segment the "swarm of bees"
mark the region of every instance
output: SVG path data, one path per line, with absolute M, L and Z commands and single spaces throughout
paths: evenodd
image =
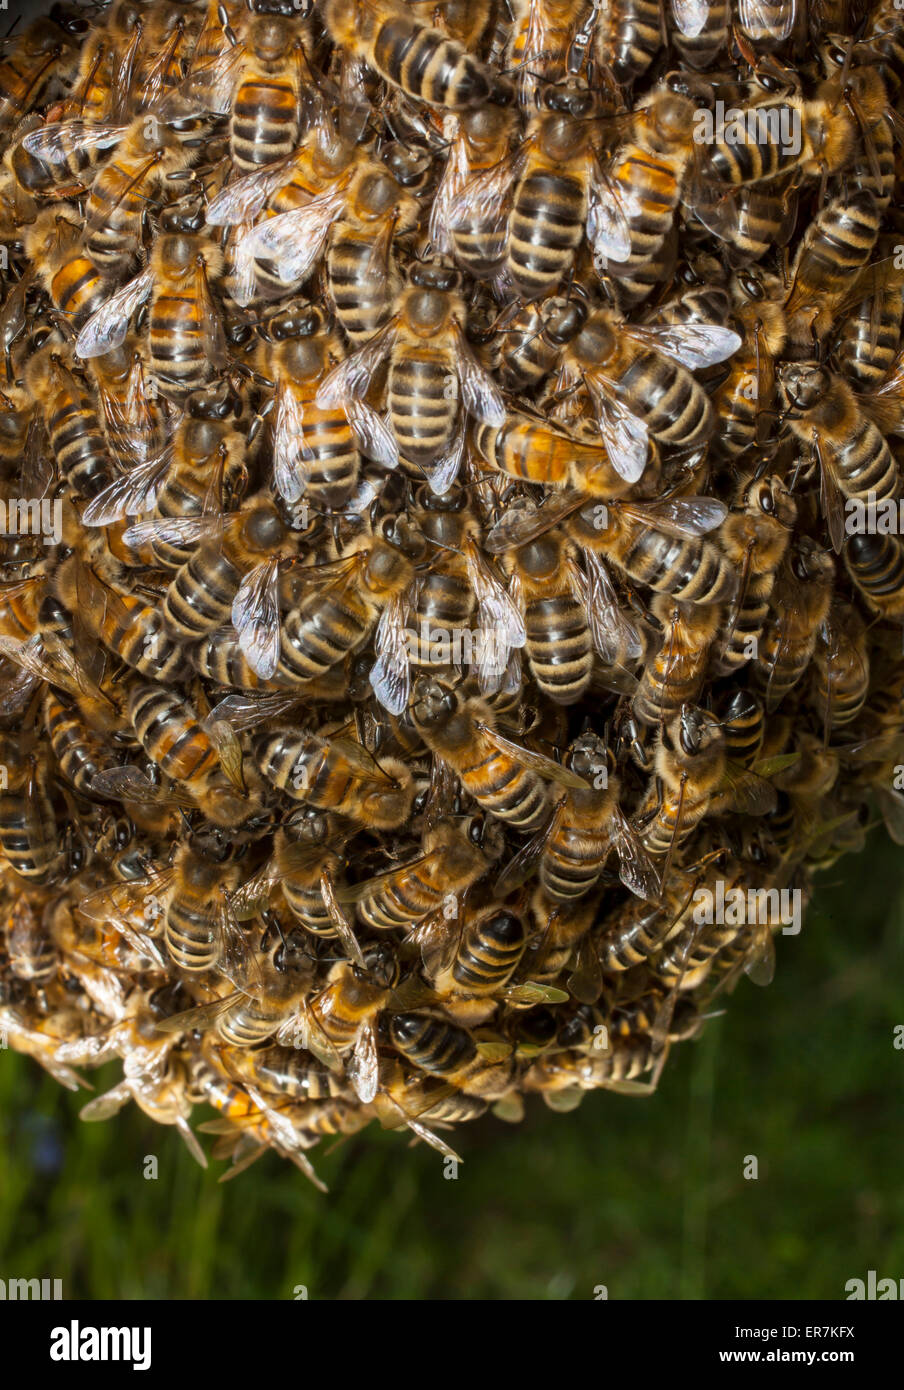
M 700 902 L 766 901 L 781 888 L 809 898 L 813 874 L 860 846 L 878 812 L 904 844 L 904 804 L 894 774 L 904 755 L 904 550 L 895 526 L 852 527 L 855 513 L 897 515 L 904 430 L 904 230 L 900 210 L 904 11 L 884 0 L 483 0 L 115 0 L 107 6 L 63 4 L 6 39 L 0 65 L 0 466 L 5 514 L 0 591 L 0 1034 L 75 1091 L 89 1070 L 118 1057 L 123 1079 L 81 1111 L 99 1121 L 133 1100 L 206 1162 L 199 1127 L 234 1174 L 272 1148 L 321 1186 L 308 1151 L 376 1121 L 452 1155 L 446 1131 L 487 1111 L 516 1122 L 531 1092 L 563 1112 L 596 1087 L 648 1095 L 674 1042 L 694 1038 L 743 974 L 768 984 L 783 918 L 747 909 L 700 915 Z

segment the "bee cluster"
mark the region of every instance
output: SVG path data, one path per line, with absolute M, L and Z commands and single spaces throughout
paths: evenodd
M 904 842 L 895 770 L 904 724 L 904 553 L 896 528 L 904 419 L 899 141 L 904 18 L 891 0 L 669 0 L 333 0 L 114 4 L 62 6 L 6 40 L 0 70 L 2 584 L 0 588 L 0 841 L 5 929 L 0 940 L 0 1033 L 74 1090 L 83 1070 L 120 1057 L 123 1080 L 81 1112 L 100 1120 L 131 1099 L 205 1158 L 188 1118 L 204 1102 L 230 1175 L 272 1147 L 317 1181 L 307 1151 L 376 1119 L 452 1153 L 441 1132 L 488 1109 L 517 1121 L 528 1092 L 565 1111 L 594 1087 L 650 1092 L 673 1043 L 697 1035 L 711 1000 L 745 973 L 765 984 L 787 911 L 770 911 L 780 889 L 807 899 L 813 873 L 862 843 L 874 802 Z

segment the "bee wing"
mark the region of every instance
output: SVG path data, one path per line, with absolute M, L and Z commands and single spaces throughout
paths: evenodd
M 691 371 L 720 363 L 733 355 L 741 347 L 742 339 L 735 331 L 718 325 L 691 323 L 659 326 L 632 326 L 625 331 L 633 338 L 673 358 Z
M 797 11 L 796 0 L 783 0 L 782 5 L 775 5 L 769 0 L 738 0 L 738 16 L 742 30 L 757 38 L 765 30 L 773 41 L 780 42 L 788 38 L 794 27 Z
M 341 1072 L 344 1068 L 341 1056 L 326 1034 L 306 1003 L 302 1003 L 297 1013 L 284 1022 L 276 1032 L 276 1039 L 281 1045 L 300 1046 L 311 1053 L 332 1071 Z
M 346 954 L 353 963 L 363 969 L 365 965 L 364 958 L 350 922 L 338 900 L 332 877 L 326 870 L 320 874 L 320 885 L 322 897 Z
M 615 807 L 611 822 L 611 836 L 619 857 L 619 879 L 636 896 L 649 902 L 658 902 L 661 896 L 662 886 L 656 869 L 636 833 L 619 806 Z
M 588 783 L 577 774 L 550 758 L 523 747 L 501 735 L 481 721 L 477 721 L 477 727 L 492 746 L 511 757 L 522 766 L 534 772 L 542 778 L 572 789 L 587 789 Z
M 238 733 L 251 729 L 294 708 L 298 702 L 298 696 L 293 694 L 281 694 L 277 695 L 253 694 L 244 695 L 235 694 L 224 697 L 211 711 L 207 721 L 225 721 Z
M 228 362 L 225 335 L 221 318 L 217 310 L 210 288 L 206 262 L 200 256 L 195 272 L 195 291 L 200 325 L 201 347 L 208 362 L 218 371 L 222 370 Z
M 460 134 L 453 142 L 445 162 L 443 174 L 433 199 L 428 226 L 428 239 L 435 250 L 439 255 L 452 256 L 450 210 L 467 185 L 469 169 L 466 146 L 463 138 Z
M 220 519 L 209 514 L 189 517 L 183 516 L 150 518 L 133 524 L 122 533 L 124 544 L 138 548 L 156 540 L 166 541 L 177 544 L 189 544 L 198 543 L 215 535 Z
M 766 925 L 757 928 L 757 935 L 750 951 L 745 959 L 744 970 L 753 983 L 763 987 L 768 986 L 774 980 L 776 958 L 773 934 Z
M 380 617 L 375 636 L 375 648 L 377 659 L 369 673 L 370 684 L 379 703 L 391 714 L 399 716 L 407 709 L 411 686 L 410 662 L 406 628 L 408 605 L 402 596 L 395 596 L 386 604 Z
M 586 576 L 570 558 L 567 563 L 573 590 L 586 609 L 591 637 L 596 651 L 606 665 L 613 665 L 622 660 L 637 661 L 644 653 L 644 643 L 640 632 L 620 604 L 604 560 L 595 552 L 584 549 Z
M 243 773 L 243 758 L 241 746 L 235 732 L 228 722 L 208 719 L 203 721 L 203 726 L 216 750 L 222 770 L 233 788 L 242 795 L 246 790 Z
M 505 157 L 494 165 L 478 172 L 466 180 L 463 186 L 450 197 L 446 211 L 446 225 L 451 230 L 471 223 L 476 219 L 486 230 L 494 232 L 503 228 L 508 220 L 508 209 L 520 161 Z
M 344 196 L 342 192 L 332 190 L 311 200 L 303 206 L 262 221 L 249 234 L 249 247 L 256 257 L 275 261 L 280 282 L 287 285 L 303 280 L 321 256 L 330 226 L 342 210 Z
M 891 839 L 896 845 L 904 845 L 904 797 L 901 793 L 888 788 L 878 787 L 876 791 L 876 798 L 885 825 Z
M 230 292 L 237 305 L 244 308 L 253 302 L 257 291 L 257 276 L 255 258 L 250 243 L 251 222 L 241 222 L 230 235 L 227 244 L 227 255 L 230 272 Z
M 279 662 L 280 642 L 278 591 L 279 561 L 272 557 L 253 568 L 243 579 L 232 603 L 232 622 L 238 637 L 238 644 L 252 669 L 263 679 L 271 679 Z
M 68 122 L 51 122 L 25 135 L 21 142 L 23 148 L 33 155 L 51 164 L 66 164 L 73 146 L 81 151 L 96 151 L 110 148 L 118 144 L 128 130 L 128 126 L 109 123 L 94 123 L 78 120 Z
M 620 186 L 603 171 L 596 170 L 590 181 L 588 211 L 586 226 L 588 239 L 597 267 L 607 268 L 609 261 L 622 264 L 629 258 L 631 251 L 631 240 L 629 220 L 631 206 Z
M 171 119 L 193 113 L 212 112 L 219 115 L 228 115 L 231 109 L 234 86 L 240 69 L 248 51 L 243 45 L 228 48 L 207 62 L 194 67 L 189 75 L 158 107 L 158 112 L 165 118 Z
M 444 495 L 453 485 L 459 473 L 463 457 L 466 437 L 464 416 L 462 415 L 447 451 L 439 457 L 429 473 L 427 478 L 431 491 L 438 496 Z
M 815 430 L 813 439 L 820 465 L 820 498 L 823 515 L 825 516 L 830 539 L 835 554 L 841 554 L 845 537 L 845 520 L 842 496 L 838 482 L 834 445 Z
M 683 539 L 695 539 L 717 529 L 724 521 L 728 513 L 726 504 L 714 498 L 700 496 L 666 499 L 645 504 L 618 503 L 619 509 L 645 526 L 652 526 L 665 534 Z
M 228 895 L 224 892 L 218 905 L 215 920 L 215 929 L 219 953 L 217 969 L 230 980 L 241 993 L 259 996 L 263 994 L 265 986 L 258 959 L 251 946 L 248 936 L 240 924 L 232 908 Z
M 526 641 L 526 632 L 520 608 L 473 541 L 469 539 L 466 545 L 466 562 L 471 585 L 477 599 L 476 621 L 477 643 L 477 671 L 480 690 L 483 695 L 498 690 L 512 649 L 523 647 Z
M 594 408 L 602 439 L 614 469 L 626 482 L 635 483 L 642 477 L 649 454 L 649 439 L 647 425 L 632 413 L 612 394 L 603 385 L 598 377 L 587 375 L 584 379 Z
M 561 822 L 564 797 L 557 805 L 555 810 L 545 826 L 524 845 L 513 858 L 509 860 L 496 879 L 495 887 L 496 897 L 501 898 L 524 883 L 535 872 L 541 861 L 546 848 Z
M 163 1033 L 183 1033 L 195 1030 L 205 1031 L 214 1025 L 220 1017 L 231 1009 L 241 1000 L 247 997 L 243 991 L 236 989 L 225 995 L 167 1017 L 156 1024 L 157 1031 Z
M 243 226 L 249 231 L 273 194 L 286 184 L 291 175 L 291 168 L 295 156 L 279 161 L 237 178 L 220 191 L 211 201 L 206 210 L 206 223 L 211 226 Z
M 733 808 L 736 812 L 756 816 L 769 814 L 775 810 L 778 803 L 778 795 L 775 787 L 763 777 L 752 771 L 730 762 L 726 765 L 725 781 L 732 794 Z
M 411 930 L 405 938 L 405 944 L 418 948 L 426 976 L 432 980 L 450 968 L 456 957 L 463 928 L 463 917 L 457 897 L 455 901 L 456 908 L 455 915 L 447 915 L 444 904 L 426 917 Z
M 289 380 L 281 379 L 277 388 L 276 407 L 273 442 L 273 479 L 276 490 L 286 502 L 293 503 L 299 500 L 306 488 L 309 469 L 310 452 L 305 445 L 303 427 L 304 404 Z
M 568 993 L 560 988 L 535 981 L 528 981 L 515 985 L 506 986 L 501 992 L 502 996 L 508 1002 L 521 1005 L 550 1004 L 566 1002 L 568 998 Z
M 689 38 L 695 38 L 702 33 L 706 25 L 711 9 L 710 0 L 670 0 L 671 12 L 677 28 L 682 35 Z
M 82 512 L 81 521 L 88 526 L 107 526 L 130 516 L 153 510 L 156 503 L 158 492 L 169 470 L 172 459 L 172 448 L 167 448 L 163 453 L 142 463 L 124 473 L 91 499 Z
M 154 784 L 136 767 L 128 765 L 96 773 L 89 786 L 93 794 L 103 797 L 162 805 L 169 805 L 192 808 L 196 805 L 191 798 L 174 788 L 166 790 Z
M 399 461 L 398 447 L 395 438 L 381 417 L 365 402 L 350 396 L 342 405 L 361 453 L 388 469 L 396 468 Z
M 327 374 L 317 391 L 315 399 L 317 405 L 323 408 L 343 405 L 348 397 L 361 397 L 366 395 L 372 377 L 387 358 L 395 342 L 398 331 L 398 319 L 393 319 L 362 347 L 340 363 Z
M 587 502 L 587 494 L 570 488 L 563 488 L 561 492 L 551 494 L 542 506 L 533 508 L 509 507 L 487 534 L 483 547 L 492 555 L 498 555 L 504 550 L 512 550 L 524 545 L 549 531 L 570 516 Z
M 599 999 L 603 990 L 603 976 L 599 950 L 589 931 L 576 946 L 571 972 L 567 978 L 568 992 L 582 1004 L 595 1004 Z
M 457 367 L 463 402 L 466 411 L 477 419 L 489 425 L 500 426 L 506 422 L 507 414 L 502 397 L 492 378 L 476 360 L 458 324 L 454 326 L 457 354 Z
M 124 1080 L 103 1095 L 95 1097 L 84 1106 L 79 1113 L 79 1118 L 88 1122 L 104 1121 L 114 1115 L 132 1098 L 132 1089 L 130 1081 Z
M 103 413 L 119 457 L 129 465 L 140 463 L 162 456 L 166 443 L 165 430 L 167 419 L 160 411 L 152 411 L 145 381 L 144 364 L 137 354 L 129 375 L 125 400 L 119 398 L 98 384 Z
M 127 337 L 130 319 L 135 310 L 149 298 L 153 288 L 154 274 L 147 268 L 114 294 L 91 316 L 78 335 L 75 345 L 75 353 L 84 360 L 103 355 L 120 347 Z
M 376 1027 L 373 1019 L 366 1019 L 360 1024 L 356 1034 L 353 1053 L 348 1065 L 347 1074 L 361 1103 L 365 1105 L 372 1103 L 379 1088 L 379 1061 L 377 1047 Z
M 79 667 L 64 646 L 59 648 L 52 661 L 45 651 L 41 634 L 36 634 L 24 641 L 0 634 L 0 656 L 5 657 L 39 680 L 58 686 L 70 693 L 76 695 L 83 693 L 85 683 Z

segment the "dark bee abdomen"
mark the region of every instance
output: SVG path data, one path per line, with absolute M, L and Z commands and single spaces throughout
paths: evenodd
M 645 73 L 661 44 L 661 11 L 657 0 L 615 0 L 605 22 L 599 29 L 598 43 L 604 70 L 608 69 L 619 84 L 628 84 Z
M 76 495 L 85 499 L 93 498 L 111 482 L 114 475 L 104 436 L 93 404 L 88 396 L 80 392 L 76 395 L 64 390 L 56 395 L 47 422 L 52 446 L 61 472 Z
M 584 608 L 572 595 L 565 594 L 530 602 L 526 607 L 525 622 L 527 639 L 526 648 L 530 666 L 539 687 L 549 698 L 560 704 L 572 704 L 580 698 L 589 682 L 593 664 L 593 648 Z
M 291 154 L 298 138 L 297 100 L 294 84 L 289 77 L 282 78 L 258 74 L 247 79 L 238 86 L 233 105 L 230 135 L 230 150 L 236 169 L 241 173 L 249 173 L 263 165 Z
M 245 656 L 239 647 L 234 628 L 230 626 L 216 629 L 204 636 L 198 644 L 191 649 L 190 656 L 193 667 L 199 674 L 220 684 L 243 689 L 255 689 L 261 685 L 261 679 L 249 665 Z
M 714 423 L 713 411 L 708 398 L 691 374 L 677 364 L 653 352 L 642 352 L 628 366 L 618 383 L 619 393 L 630 408 L 633 401 L 635 410 L 642 404 L 649 432 L 657 438 L 669 443 L 693 447 L 705 441 L 712 431 Z
M 547 896 L 557 902 L 570 901 L 581 898 L 595 886 L 604 866 L 610 841 L 606 831 L 585 830 L 564 824 L 556 831 L 544 850 L 540 868 L 540 883 Z
M 44 883 L 52 878 L 59 856 L 57 829 L 51 804 L 39 777 L 36 773 L 32 784 L 26 793 L 10 790 L 0 792 L 0 848 L 14 871 L 23 877 L 37 883 Z
M 458 382 L 447 356 L 441 351 L 424 349 L 416 353 L 412 352 L 392 361 L 388 381 L 388 403 L 391 422 L 403 458 L 422 467 L 432 465 L 451 442 L 458 410 Z
M 386 273 L 386 264 L 380 264 L 374 272 L 374 239 L 347 233 L 333 238 L 328 251 L 326 261 L 328 282 L 339 323 L 355 351 L 388 321 L 397 287 L 398 276 Z
M 201 309 L 195 292 L 187 292 L 180 294 L 162 294 L 157 297 L 149 314 L 148 335 L 151 371 L 165 386 L 167 392 L 179 401 L 188 393 L 204 385 L 214 369 L 208 357 L 204 327 L 201 320 Z
M 83 255 L 79 255 L 68 261 L 54 276 L 51 285 L 51 297 L 56 307 L 69 318 L 74 328 L 79 329 L 100 306 L 108 296 L 108 291 L 93 262 Z
M 518 185 L 509 225 L 510 239 L 507 265 L 515 285 L 524 297 L 530 299 L 552 292 L 568 269 L 575 249 L 581 242 L 586 211 L 586 193 L 582 182 L 568 175 L 542 169 L 527 173 Z
M 217 963 L 219 955 L 219 944 L 211 915 L 212 905 L 202 898 L 197 899 L 187 895 L 181 896 L 177 893 L 167 907 L 165 927 L 165 943 L 173 963 L 179 969 L 193 973 L 202 972 L 213 968 Z
M 67 709 L 53 694 L 49 693 L 45 699 L 44 714 L 46 729 L 62 776 L 80 792 L 90 794 L 92 780 L 100 770 L 112 767 L 116 762 L 111 753 L 107 753 L 99 742 L 84 726 L 81 720 Z
M 422 578 L 413 610 L 414 622 L 414 639 L 411 644 L 411 659 L 414 664 L 423 666 L 448 665 L 454 657 L 453 637 L 455 629 L 468 630 L 475 600 L 467 575 L 435 569 Z
M 180 780 L 189 781 L 213 770 L 217 762 L 216 754 L 209 740 L 186 706 L 175 696 L 157 686 L 137 686 L 130 692 L 129 717 L 139 741 L 147 754 L 166 774 Z
M 889 617 L 897 617 L 904 609 L 904 547 L 897 535 L 866 535 L 850 536 L 843 551 L 846 567 L 853 581 L 879 611 Z
M 390 1019 L 390 1034 L 392 1042 L 399 1052 L 420 1069 L 439 1075 L 454 1074 L 472 1063 L 477 1057 L 476 1047 L 467 1032 L 429 1017 L 415 1014 L 399 1014 Z
M 536 774 L 522 767 L 507 755 L 500 753 L 480 738 L 472 753 L 464 753 L 460 773 L 461 779 L 467 791 L 488 811 L 520 831 L 529 831 L 537 828 L 546 811 L 546 796 L 542 781 Z
M 290 611 L 282 623 L 280 635 L 280 656 L 276 676 L 289 683 L 298 684 L 319 677 L 360 645 L 367 637 L 373 624 L 371 615 L 364 605 L 356 601 L 346 592 L 342 597 L 323 594 Z
M 347 500 L 354 488 L 359 474 L 360 458 L 347 417 L 343 411 L 322 409 L 314 404 L 307 404 L 305 411 L 305 444 L 311 456 L 306 462 L 307 474 L 305 494 L 316 505 L 339 508 Z
M 468 55 L 460 44 L 446 38 L 437 30 L 425 25 L 413 16 L 398 14 L 379 24 L 373 43 L 373 61 L 378 70 L 410 95 L 421 100 L 453 109 L 464 109 L 483 103 L 491 94 L 487 75 L 478 63 Z
M 224 553 L 214 545 L 202 545 L 176 573 L 167 591 L 163 606 L 164 617 L 173 630 L 183 637 L 192 640 L 225 623 L 231 616 L 233 600 L 241 584 L 241 575 Z
M 865 497 L 872 491 L 877 501 L 898 496 L 899 482 L 896 462 L 883 435 L 868 417 L 861 412 L 851 434 L 837 452 L 837 465 L 839 485 L 845 494 L 852 497 Z
M 904 309 L 904 289 L 899 286 L 890 286 L 880 290 L 877 295 L 865 298 L 842 326 L 838 354 L 840 369 L 854 388 L 860 391 L 871 391 L 880 386 L 891 369 L 899 345 L 902 313 Z
M 698 603 L 714 603 L 723 601 L 731 595 L 736 578 L 727 560 L 713 543 L 702 540 L 668 538 L 652 529 L 636 528 L 626 549 L 618 548 L 611 556 L 633 579 L 658 591 L 671 594 L 680 600 Z
M 506 982 L 523 954 L 527 938 L 523 922 L 512 913 L 500 912 L 466 932 L 452 969 L 453 978 L 463 990 L 473 993 L 490 992 Z

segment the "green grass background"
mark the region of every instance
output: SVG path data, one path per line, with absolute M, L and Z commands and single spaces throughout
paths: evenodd
M 291 1167 L 270 1154 L 232 1183 L 218 1185 L 219 1163 L 202 1173 L 173 1131 L 157 1128 L 133 1107 L 105 1124 L 83 1125 L 76 1116 L 83 1099 L 62 1090 L 26 1058 L 0 1051 L 0 1277 L 61 1277 L 65 1298 L 289 1298 L 304 1284 L 311 1299 L 587 1299 L 603 1284 L 610 1298 L 843 1298 L 845 1281 L 875 1268 L 881 1277 L 904 1277 L 904 1187 L 901 1182 L 904 1052 L 893 1048 L 893 1028 L 904 1021 L 904 855 L 877 835 L 865 854 L 839 863 L 825 875 L 800 937 L 780 938 L 777 980 L 764 991 L 744 980 L 700 1041 L 674 1049 L 659 1090 L 650 1100 L 595 1093 L 573 1114 L 556 1116 L 535 1099 L 520 1127 L 486 1119 L 459 1131 L 453 1142 L 466 1160 L 454 1181 L 444 1178 L 442 1157 L 396 1133 L 367 1130 L 316 1164 L 332 1191 L 323 1198 Z M 143 1158 L 158 1155 L 160 1178 L 143 1179 Z M 92 1077 L 100 1091 L 116 1080 L 116 1064 Z M 747 1154 L 758 1157 L 758 1180 L 742 1176 Z

